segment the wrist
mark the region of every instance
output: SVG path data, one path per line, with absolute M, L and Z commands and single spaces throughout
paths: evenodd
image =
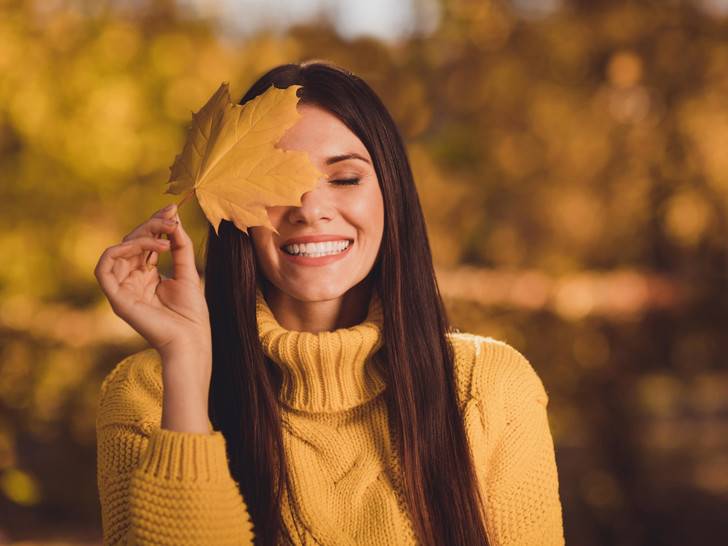
M 171 343 L 158 349 L 163 362 L 190 361 L 198 362 L 202 364 L 207 363 L 211 364 L 212 358 L 212 352 L 211 341 L 194 341 L 196 342 L 178 343 Z

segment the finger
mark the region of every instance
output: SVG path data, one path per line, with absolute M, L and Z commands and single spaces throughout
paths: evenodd
M 145 250 L 128 258 L 124 261 L 128 262 L 128 266 L 130 271 L 138 269 L 148 270 L 150 266 L 155 266 L 159 261 L 159 248 L 155 247 L 150 250 Z M 167 245 L 160 248 L 163 250 L 169 250 L 169 239 L 163 239 L 152 236 L 144 235 L 143 234 L 123 242 L 126 242 L 142 239 L 160 242 L 160 240 L 162 245 Z
M 172 219 L 176 217 L 178 208 L 177 204 L 173 203 L 157 211 L 145 222 L 139 226 L 123 239 L 126 240 L 140 236 L 147 236 L 151 235 L 158 238 L 161 233 L 169 233 L 175 229 L 178 220 Z M 152 258 L 151 253 L 142 257 L 135 263 L 135 267 L 148 267 L 151 265 L 156 265 L 157 262 L 152 262 Z
M 176 228 L 177 221 L 171 218 L 156 217 L 155 216 L 142 223 L 126 235 L 122 240 L 124 241 L 143 236 L 150 236 L 155 237 L 161 234 L 167 233 L 168 234 L 175 230 Z
M 122 240 L 125 241 L 132 238 L 132 234 L 139 235 L 143 230 L 145 235 L 153 235 L 149 231 L 144 229 L 150 220 L 163 220 L 172 218 L 177 213 L 177 204 L 172 203 L 152 214 L 149 219 L 141 223 L 125 236 Z
M 142 255 L 143 257 L 146 253 L 128 258 L 115 259 L 112 271 L 118 283 L 120 283 L 129 276 L 130 272 L 136 270 L 140 270 L 144 272 L 154 268 L 158 265 L 159 254 L 156 250 L 149 253 L 150 258 L 148 264 L 143 263 Z
M 136 266 L 132 266 L 131 261 L 134 259 L 132 258 L 127 259 L 122 258 L 113 260 L 112 272 L 116 280 L 119 284 L 128 277 L 129 274 L 132 269 L 136 269 Z
M 118 292 L 120 282 L 124 279 L 118 280 L 114 274 L 114 266 L 116 261 L 137 256 L 147 250 L 166 250 L 169 246 L 169 241 L 162 239 L 156 239 L 152 237 L 141 237 L 107 248 L 103 253 L 94 271 L 96 277 L 102 289 L 108 296 L 113 297 Z
M 196 268 L 193 243 L 183 226 L 178 214 L 174 217 L 179 221 L 175 230 L 168 236 L 171 243 L 170 247 L 171 251 L 173 267 L 173 277 L 176 279 L 199 283 L 200 279 Z
M 144 255 L 146 249 L 152 249 L 156 256 L 158 251 L 165 250 L 169 247 L 169 241 L 164 239 L 158 239 L 147 237 L 123 243 L 110 248 L 103 254 L 98 267 L 97 276 L 101 282 L 104 280 L 103 275 L 110 271 L 116 282 L 116 286 L 110 285 L 114 293 L 123 282 L 135 271 L 145 271 L 149 269 L 139 267 L 140 257 Z
M 172 203 L 159 210 L 153 214 L 153 217 L 172 218 L 177 214 L 177 204 Z
M 136 267 L 142 267 L 148 270 L 154 268 L 159 262 L 159 253 L 155 251 L 150 252 L 146 253 L 143 259 L 139 258 L 139 263 Z
M 158 252 L 154 251 L 146 251 L 139 255 L 129 258 L 129 264 L 131 269 L 149 269 L 149 267 L 156 266 L 159 260 L 159 256 Z M 159 240 L 169 240 L 167 239 L 156 239 Z

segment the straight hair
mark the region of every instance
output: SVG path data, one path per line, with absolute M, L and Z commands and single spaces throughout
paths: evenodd
M 425 545 L 476 546 L 488 544 L 483 514 L 483 504 L 457 398 L 454 370 L 454 352 L 447 335 L 451 331 L 437 283 L 423 214 L 402 137 L 386 107 L 365 81 L 348 71 L 326 61 L 315 61 L 277 66 L 260 77 L 239 101 L 241 105 L 266 91 L 272 85 L 281 89 L 297 84 L 301 103 L 316 105 L 336 116 L 360 139 L 370 153 L 383 197 L 385 222 L 380 249 L 368 278 L 383 301 L 383 344 L 380 350 L 386 387 L 384 395 L 388 413 L 390 432 L 401 466 L 403 494 L 418 543 Z M 282 488 L 287 479 L 278 397 L 281 381 L 280 369 L 263 353 L 256 322 L 256 288 L 266 281 L 257 265 L 252 240 L 228 221 L 222 220 L 217 235 L 210 224 L 205 253 L 205 293 L 211 320 L 213 360 L 209 402 L 210 421 L 225 436 L 230 470 L 250 511 L 257 545 L 274 546 L 285 529 L 281 519 Z

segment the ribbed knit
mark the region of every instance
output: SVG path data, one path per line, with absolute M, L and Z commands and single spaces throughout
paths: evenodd
M 371 299 L 366 320 L 352 327 L 317 333 L 286 330 L 277 322 L 259 289 L 256 302 L 259 337 L 264 351 L 281 369 L 283 381 L 279 396 L 288 479 L 282 506 L 284 529 L 281 543 L 337 545 L 415 545 L 411 523 L 404 502 L 401 470 L 387 425 L 387 411 L 383 393 L 387 386 L 377 367 L 382 341 L 383 305 L 376 295 Z M 97 420 L 98 484 L 105 544 L 252 545 L 253 530 L 245 504 L 229 471 L 223 434 L 211 428 L 211 434 L 174 432 L 160 428 L 163 390 L 160 355 L 148 348 L 120 361 L 102 382 Z M 504 342 L 468 333 L 452 333 L 448 335 L 454 349 L 458 399 L 485 504 L 486 524 L 490 545 L 547 546 L 564 544 L 557 469 L 547 414 L 548 396 L 538 375 L 522 354 Z
M 383 313 L 379 296 L 375 293 L 370 301 L 366 320 L 352 327 L 316 333 L 287 330 L 280 325 L 271 312 L 259 288 L 256 295 L 256 308 L 259 333 L 264 351 L 281 369 L 283 379 L 279 400 L 286 408 L 314 413 L 332 413 L 350 409 L 363 404 L 380 394 L 385 389 L 385 381 L 376 369 L 374 356 L 382 344 Z

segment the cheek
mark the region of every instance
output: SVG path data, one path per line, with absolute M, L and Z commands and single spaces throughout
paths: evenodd
M 382 232 L 383 228 L 384 207 L 381 193 L 378 186 L 369 191 L 360 193 L 351 199 L 347 205 L 347 209 L 350 217 L 354 222 L 370 236 L 377 236 Z
M 260 262 L 264 264 L 268 263 L 270 260 L 271 236 L 265 232 L 269 231 L 265 228 L 259 227 L 250 227 L 248 230 L 255 255 Z
M 283 217 L 286 211 L 290 207 L 282 206 L 272 206 L 267 208 L 267 214 L 271 223 L 277 227 L 281 224 Z

